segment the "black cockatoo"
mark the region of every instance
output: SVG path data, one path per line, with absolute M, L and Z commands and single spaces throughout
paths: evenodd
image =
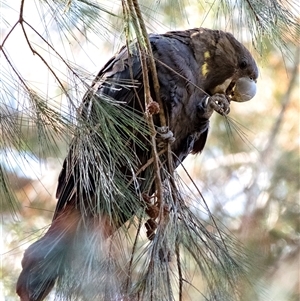
M 228 114 L 231 101 L 241 102 L 250 100 L 256 94 L 256 82 L 258 75 L 258 68 L 249 51 L 229 33 L 201 28 L 191 30 L 167 32 L 166 34 L 151 34 L 149 37 L 156 66 L 160 88 L 160 95 L 168 122 L 169 130 L 173 133 L 174 141 L 171 146 L 175 168 L 189 153 L 196 154 L 202 151 L 206 142 L 209 128 L 209 120 L 214 110 L 222 114 Z M 93 152 L 93 156 L 82 151 L 79 156 L 77 151 L 77 143 L 83 143 L 78 136 L 74 138 L 59 178 L 57 193 L 58 202 L 52 223 L 45 235 L 26 250 L 22 262 L 23 269 L 17 283 L 17 291 L 22 301 L 42 301 L 53 287 L 57 278 L 63 274 L 63 268 L 75 234 L 83 218 L 86 225 L 98 215 L 103 218 L 102 231 L 106 237 L 123 224 L 139 209 L 123 195 L 115 202 L 109 214 L 101 211 L 101 196 L 94 195 L 97 187 L 106 171 L 101 169 L 101 160 L 109 161 L 109 153 L 96 153 L 95 148 L 89 151 L 89 145 L 102 144 L 96 134 L 87 134 L 85 140 L 86 152 Z M 129 50 L 125 47 L 102 68 L 83 100 L 81 111 L 81 118 L 96 128 L 95 132 L 100 131 L 103 124 L 96 112 L 104 98 L 116 101 L 121 106 L 125 106 L 142 117 L 145 111 L 145 105 L 142 70 L 141 63 L 136 44 L 132 43 Z M 142 136 L 144 146 L 128 144 L 136 159 L 135 167 L 138 171 L 151 157 L 151 147 Z M 146 170 L 137 179 L 141 193 L 154 194 L 153 188 L 143 184 L 150 175 Z M 124 183 L 129 182 L 134 172 L 125 164 L 120 163 L 118 173 L 124 176 Z M 159 132 L 161 128 L 157 115 L 153 115 L 155 125 Z M 130 135 L 119 128 L 120 137 L 127 137 L 130 141 Z M 156 101 L 155 95 L 150 75 L 151 98 Z M 128 129 L 134 134 L 134 127 Z M 92 156 L 94 162 L 88 162 Z M 125 160 L 120 154 L 120 161 Z M 140 207 L 145 206 L 142 201 Z

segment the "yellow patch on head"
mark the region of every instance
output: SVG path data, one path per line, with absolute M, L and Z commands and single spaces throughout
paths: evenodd
M 209 58 L 210 58 L 210 54 L 209 51 L 206 51 L 204 54 L 204 56 L 205 60 Z
M 207 74 L 209 70 L 208 69 L 208 64 L 206 63 L 205 62 L 202 66 L 202 75 L 205 76 L 207 75 L 205 74 Z
M 205 76 L 206 76 L 209 71 L 207 62 L 205 61 L 210 58 L 210 53 L 211 52 L 207 51 L 205 52 L 204 53 L 204 59 L 205 63 L 202 66 L 202 75 Z

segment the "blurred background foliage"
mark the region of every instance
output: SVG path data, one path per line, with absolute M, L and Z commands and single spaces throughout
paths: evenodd
M 202 26 L 230 31 L 249 48 L 259 64 L 260 72 L 257 95 L 250 102 L 232 104 L 229 118 L 213 115 L 208 141 L 204 152 L 199 156 L 186 158 L 184 165 L 203 194 L 212 212 L 244 246 L 254 265 L 258 267 L 250 278 L 262 280 L 264 292 L 260 300 L 295 301 L 300 297 L 299 267 L 300 244 L 299 163 L 299 5 L 294 1 L 191 1 L 165 0 L 161 1 L 140 1 L 149 32 L 163 32 L 173 29 L 184 29 Z M 0 112 L 0 174 L 1 220 L 1 281 L 0 300 L 18 300 L 14 292 L 16 280 L 20 271 L 23 251 L 49 226 L 55 206 L 55 191 L 57 178 L 73 132 L 76 110 L 88 85 L 103 65 L 125 41 L 121 1 L 37 1 L 3 1 L 1 9 L 1 66 L 0 83 L 1 87 Z M 269 26 L 264 17 L 268 19 L 270 9 L 281 10 L 273 24 L 277 24 L 277 28 Z M 178 172 L 188 184 L 192 184 L 179 167 Z M 19 17 L 22 2 L 24 6 L 23 16 L 26 24 Z M 245 291 L 245 300 L 253 300 Z M 184 300 L 194 300 L 191 295 Z

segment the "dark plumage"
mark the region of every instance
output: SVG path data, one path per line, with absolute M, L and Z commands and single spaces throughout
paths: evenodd
M 171 147 L 174 154 L 175 167 L 190 153 L 196 154 L 202 151 L 206 142 L 209 126 L 209 119 L 214 110 L 222 114 L 228 114 L 230 101 L 245 101 L 251 99 L 255 93 L 255 85 L 258 74 L 257 66 L 249 51 L 230 34 L 220 31 L 199 28 L 183 31 L 171 32 L 161 35 L 150 34 L 151 45 L 155 59 L 160 86 L 160 95 L 166 111 L 170 130 L 174 133 L 175 140 Z M 80 185 L 80 178 L 78 174 L 83 172 L 81 158 L 76 157 L 76 144 L 79 138 L 74 138 L 69 154 L 64 163 L 58 182 L 57 195 L 58 201 L 52 224 L 45 236 L 33 244 L 26 250 L 22 263 L 23 269 L 19 277 L 17 285 L 17 292 L 20 296 L 22 301 L 38 301 L 43 299 L 53 287 L 57 278 L 63 274 L 63 266 L 69 251 L 72 246 L 72 239 L 84 216 L 87 221 L 86 226 L 97 215 L 103 215 L 102 234 L 107 237 L 133 215 L 136 209 L 125 199 L 118 201 L 118 207 L 114 209 L 109 217 L 95 209 L 93 194 L 99 181 L 95 177 L 94 162 L 88 162 L 88 176 L 90 183 L 89 187 Z M 81 111 L 82 116 L 93 124 L 99 123 L 95 113 L 95 98 L 92 97 L 93 93 L 100 97 L 108 96 L 140 112 L 144 112 L 144 95 L 141 64 L 133 43 L 130 59 L 125 47 L 103 67 L 92 84 L 91 90 L 85 95 Z M 141 146 L 135 146 L 134 151 L 137 157 L 137 168 L 143 166 L 151 156 L 150 145 L 147 152 Z M 122 87 L 116 83 L 130 82 L 132 78 L 137 82 L 136 89 Z M 140 189 L 142 193 L 153 194 L 153 187 L 146 187 L 140 180 Z M 126 166 L 120 168 L 125 177 L 128 172 Z M 158 117 L 154 115 L 155 126 L 160 126 Z M 140 178 L 149 176 L 146 170 Z M 85 204 L 85 209 L 81 206 L 88 199 Z M 106 155 L 98 153 L 99 157 Z M 155 100 L 154 92 L 151 97 Z

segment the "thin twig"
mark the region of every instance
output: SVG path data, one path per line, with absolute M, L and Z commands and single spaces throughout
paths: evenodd
M 137 35 L 137 43 L 138 45 L 142 69 L 145 98 L 145 109 L 151 101 L 151 95 L 150 88 L 148 67 L 146 57 L 145 45 L 145 41 L 148 36 L 146 32 L 142 32 L 142 28 L 141 30 L 143 20 L 138 19 L 142 18 L 138 4 L 135 0 L 128 0 L 129 9 L 132 19 Z M 153 155 L 154 161 L 155 183 L 158 202 L 161 203 L 163 194 L 162 195 L 163 190 L 161 178 L 160 173 L 160 163 L 159 157 L 157 153 L 156 138 L 156 132 L 154 123 L 152 115 L 146 113 L 146 116 L 151 133 L 152 157 Z
M 266 158 L 270 158 L 270 152 L 272 148 L 275 144 L 274 143 L 283 121 L 284 115 L 289 104 L 292 98 L 291 95 L 293 89 L 296 83 L 298 72 L 300 52 L 300 47 L 298 47 L 296 52 L 295 55 L 295 61 L 293 66 L 294 66 L 291 72 L 291 77 L 287 87 L 286 91 L 283 95 L 281 102 L 282 106 L 281 105 L 281 110 L 270 132 L 269 138 L 266 146 L 261 154 L 261 162 L 265 162 Z
M 12 26 L 12 27 L 5 37 L 0 46 L 0 50 L 1 52 L 3 48 L 6 41 L 17 25 L 20 23 L 19 20 Z
M 20 24 L 23 20 L 23 14 L 24 8 L 25 0 L 21 0 L 20 8 L 19 19 Z
M 153 118 L 150 114 L 147 114 L 147 119 L 150 127 L 151 133 L 152 155 L 154 160 L 153 161 L 154 165 L 155 177 L 156 190 L 158 202 L 161 203 L 162 201 L 163 193 L 162 182 L 160 172 L 160 160 L 157 152 L 156 139 L 156 133 Z M 145 98 L 146 104 L 147 105 L 150 101 L 151 96 L 150 93 L 150 89 L 147 64 L 145 56 L 144 56 L 142 52 L 141 56 L 142 68 L 144 83 Z
M 140 24 L 142 34 L 145 40 L 148 56 L 151 74 L 152 76 L 153 84 L 156 100 L 158 102 L 160 109 L 159 111 L 160 125 L 165 127 L 168 126 L 166 115 L 165 108 L 160 96 L 160 87 L 158 79 L 158 75 L 157 73 L 155 59 L 152 52 L 152 48 L 143 18 L 139 5 L 137 0 L 132 0 L 135 8 L 136 14 Z M 174 172 L 174 168 L 172 152 L 170 143 L 167 142 L 167 165 L 168 171 L 170 175 L 170 179 L 172 187 L 171 192 L 176 201 L 176 187 L 173 176 Z M 161 186 L 161 182 L 160 184 L 159 186 Z
M 154 158 L 152 156 L 144 165 L 139 168 L 140 169 L 136 171 L 134 175 L 135 178 L 143 171 L 154 162 Z M 166 152 L 166 149 L 162 149 L 164 150 L 159 151 L 157 155 L 160 156 Z M 130 186 L 134 180 L 133 177 L 128 183 L 127 185 Z
M 192 183 L 199 194 L 201 198 L 212 221 L 214 225 L 215 226 L 218 233 L 226 251 L 228 251 L 227 246 L 225 243 L 225 240 L 224 240 L 220 230 L 219 231 L 219 227 L 218 227 L 214 217 L 210 210 L 208 205 L 207 204 L 203 195 L 190 175 L 182 163 L 181 165 L 189 179 Z
M 180 254 L 179 241 L 177 236 L 175 243 L 175 250 L 177 262 L 178 275 L 179 289 L 179 301 L 182 301 L 183 285 L 182 266 L 181 268 Z
M 210 94 L 209 94 L 200 87 L 184 76 L 169 66 L 163 62 L 155 58 L 156 62 L 157 62 L 174 73 L 175 74 L 183 79 L 188 83 L 186 84 L 189 84 L 193 86 L 197 89 L 201 91 L 208 96 L 210 96 Z
M 44 37 L 40 35 L 38 31 L 31 25 L 26 21 L 24 19 L 23 22 L 33 30 L 47 45 L 50 49 L 54 51 L 54 52 L 61 60 L 73 74 L 74 75 L 82 82 L 85 83 L 80 77 L 68 63 L 55 49 Z
M 65 88 L 63 84 L 55 72 L 50 66 L 40 53 L 35 50 L 32 46 L 27 35 L 27 33 L 24 26 L 23 21 L 19 24 L 21 24 L 21 27 L 24 34 L 24 36 L 29 47 L 33 54 L 33 55 L 37 55 L 42 61 L 52 74 L 59 84 L 61 88 L 64 92 L 66 96 L 69 100 L 72 105 L 76 108 L 76 106 L 73 102 L 69 94 Z
M 159 113 L 161 126 L 167 126 L 166 117 L 164 110 L 164 106 L 161 100 L 160 93 L 160 87 L 158 79 L 155 61 L 153 56 L 152 49 L 149 38 L 144 21 L 139 5 L 138 1 L 136 0 L 132 0 L 135 10 L 140 26 L 142 35 L 145 41 L 146 45 L 147 52 L 149 56 L 150 69 L 152 77 L 154 90 L 156 99 L 159 104 L 160 108 L 160 112 Z
M 263 28 L 263 26 L 260 19 L 259 19 L 258 15 L 255 10 L 250 0 L 245 0 L 253 14 L 257 22 L 261 28 L 262 30 Z
M 24 80 L 18 72 L 14 67 L 12 63 L 9 59 L 7 55 L 3 49 L 2 48 L 2 52 L 7 61 L 14 72 L 22 83 L 28 92 L 29 93 L 30 93 L 30 89 Z

